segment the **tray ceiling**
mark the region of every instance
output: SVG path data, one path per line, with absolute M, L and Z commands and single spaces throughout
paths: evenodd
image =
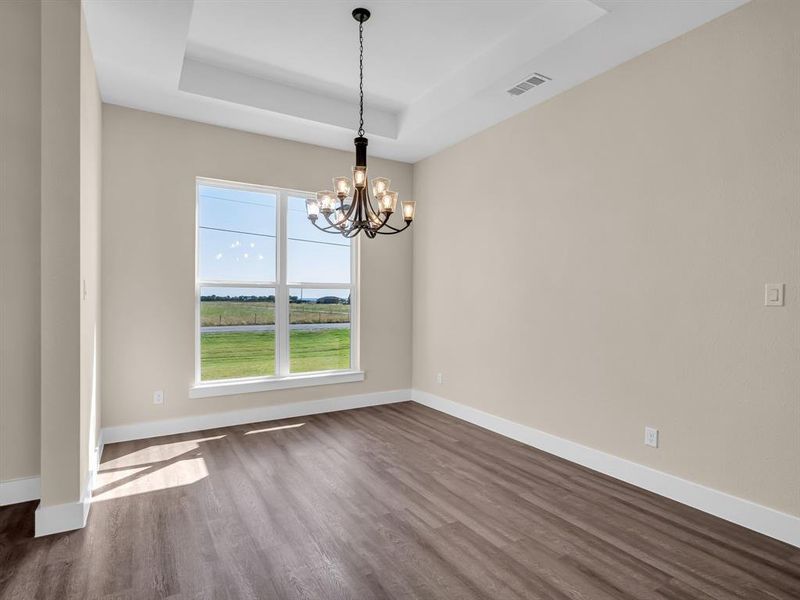
M 748 0 L 659 0 L 403 1 L 364 2 L 374 15 L 365 25 L 365 79 L 366 127 L 372 155 L 414 162 L 549 98 L 745 3 Z M 109 103 L 336 148 L 350 149 L 357 120 L 357 26 L 349 12 L 359 3 L 331 1 L 187 0 L 83 0 L 103 100 Z M 505 91 L 537 72 L 553 79 L 519 96 L 512 96 Z

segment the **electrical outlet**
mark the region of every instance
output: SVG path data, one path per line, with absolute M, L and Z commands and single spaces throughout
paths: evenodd
M 645 445 L 650 446 L 656 448 L 658 447 L 658 441 L 659 433 L 658 429 L 645 426 L 645 439 L 644 441 Z
M 439 384 L 443 384 L 443 374 L 440 372 L 436 374 L 436 383 Z
M 153 397 L 153 404 L 156 405 L 160 405 L 164 404 L 164 392 L 160 390 L 154 392 Z

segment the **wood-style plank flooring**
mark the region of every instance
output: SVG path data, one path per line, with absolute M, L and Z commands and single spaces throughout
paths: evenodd
M 38 539 L 32 538 L 34 502 L 0 509 L 0 598 L 10 598 L 340 599 L 414 598 L 623 600 L 800 599 L 800 550 L 614 480 L 416 404 L 403 403 L 105 446 L 95 501 L 85 530 Z

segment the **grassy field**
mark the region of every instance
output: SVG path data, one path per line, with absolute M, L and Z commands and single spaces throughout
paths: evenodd
M 262 325 L 270 325 L 275 323 L 275 304 L 270 302 L 202 301 L 201 306 L 201 326 Z M 302 323 L 333 323 L 350 322 L 350 306 L 338 304 L 294 303 L 290 307 L 290 322 L 295 324 Z
M 275 332 L 243 332 L 241 333 L 205 333 L 201 335 L 201 376 L 203 380 L 208 380 L 273 375 L 275 366 Z M 348 368 L 350 361 L 349 353 L 350 339 L 350 329 L 327 329 L 316 331 L 292 331 L 290 335 L 290 371 L 294 373 Z

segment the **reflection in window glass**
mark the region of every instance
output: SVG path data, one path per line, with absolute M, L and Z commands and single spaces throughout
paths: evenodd
M 202 381 L 268 376 L 275 374 L 275 289 L 261 288 L 200 287 L 200 333 L 201 345 L 200 368 Z
M 349 289 L 323 289 L 291 288 L 289 294 L 290 334 L 289 338 L 290 352 L 290 372 L 295 373 L 346 369 L 350 368 L 350 344 L 351 298 Z
M 249 282 L 276 281 L 276 214 L 277 198 L 275 194 L 203 185 L 198 185 L 199 203 L 198 226 L 199 277 L 200 281 L 236 281 Z

